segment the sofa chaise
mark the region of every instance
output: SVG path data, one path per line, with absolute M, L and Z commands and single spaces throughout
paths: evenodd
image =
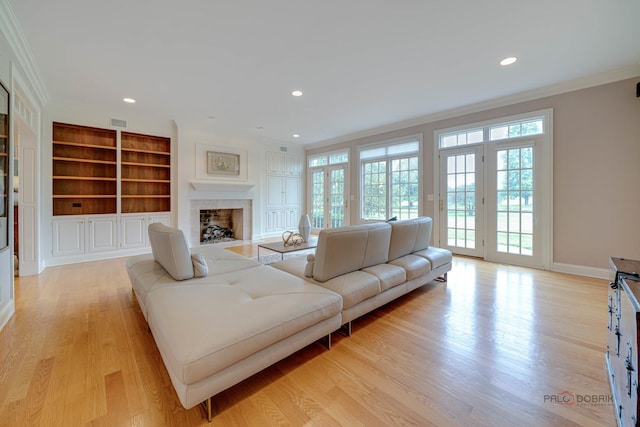
M 127 259 L 127 269 L 137 301 L 153 335 L 175 390 L 183 406 L 188 409 L 202 403 L 211 422 L 211 397 L 320 339 L 330 349 L 331 333 L 342 328 L 349 336 L 352 320 L 447 273 L 451 268 L 451 252 L 429 246 L 432 223 L 430 218 L 424 218 L 388 223 L 374 223 L 323 230 L 319 233 L 316 253 L 306 258 L 286 260 L 267 266 L 214 245 L 206 245 L 190 250 L 181 230 L 155 223 L 148 226 L 152 253 Z

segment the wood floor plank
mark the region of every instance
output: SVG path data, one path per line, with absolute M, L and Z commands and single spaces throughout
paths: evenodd
M 457 256 L 447 283 L 431 283 L 354 321 L 351 338 L 336 332 L 330 352 L 315 343 L 214 397 L 215 419 L 208 424 L 200 407 L 185 410 L 180 404 L 156 346 L 132 292 L 123 259 L 47 268 L 43 274 L 16 279 L 16 313 L 0 334 L 0 426 L 255 426 L 373 426 L 384 425 L 515 426 L 607 426 L 616 424 L 604 362 L 607 316 L 607 281 L 538 270 L 489 263 Z M 544 398 L 564 391 L 603 398 L 599 404 L 555 405 Z M 254 243 L 235 250 L 248 256 L 256 256 Z

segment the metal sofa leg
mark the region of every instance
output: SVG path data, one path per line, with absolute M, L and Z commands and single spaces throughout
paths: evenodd
M 341 326 L 340 330 L 347 336 L 350 337 L 351 335 L 351 321 L 350 321 L 345 324 Z
M 329 333 L 329 334 L 319 339 L 318 342 L 319 342 L 325 347 L 329 350 L 331 350 L 331 333 Z
M 203 410 L 208 421 L 208 422 L 212 422 L 213 417 L 212 412 L 212 397 L 209 397 L 208 399 L 200 403 Z

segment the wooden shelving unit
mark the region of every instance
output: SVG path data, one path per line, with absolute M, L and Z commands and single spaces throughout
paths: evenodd
M 53 122 L 53 215 L 69 215 L 108 214 L 117 212 L 117 131 Z
M 121 132 L 121 213 L 167 212 L 171 210 L 171 167 L 170 142 L 169 138 L 138 134 L 126 132 Z

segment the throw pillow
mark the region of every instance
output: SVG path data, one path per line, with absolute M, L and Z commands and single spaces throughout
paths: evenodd
M 202 254 L 192 254 L 191 257 L 193 265 L 194 275 L 195 278 L 202 277 L 206 277 L 208 273 L 208 267 L 205 259 Z

